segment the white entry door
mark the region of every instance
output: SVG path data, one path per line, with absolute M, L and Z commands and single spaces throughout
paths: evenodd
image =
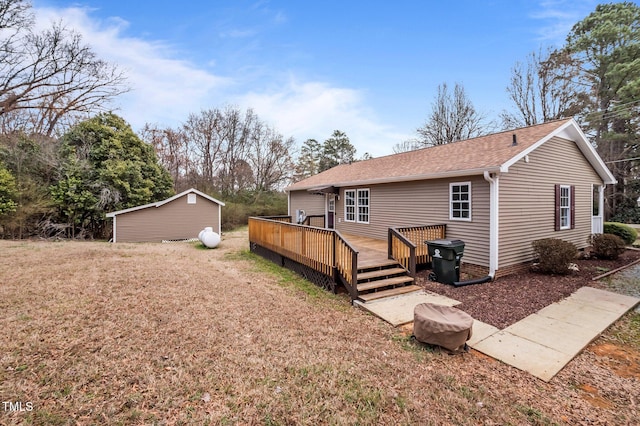
M 593 185 L 592 198 L 592 204 L 593 208 L 592 217 L 592 227 L 591 234 L 599 234 L 603 233 L 603 227 L 604 193 L 604 187 L 600 185 Z

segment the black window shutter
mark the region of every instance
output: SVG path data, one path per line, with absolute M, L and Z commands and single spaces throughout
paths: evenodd
M 570 227 L 571 229 L 575 229 L 575 187 L 573 184 L 570 188 L 570 218 L 571 216 L 570 222 L 571 220 Z
M 555 188 L 555 223 L 554 221 L 555 227 L 555 231 L 559 231 L 560 229 L 560 185 L 556 183 Z

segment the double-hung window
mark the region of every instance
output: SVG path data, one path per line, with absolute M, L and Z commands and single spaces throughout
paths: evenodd
M 471 182 L 450 183 L 450 219 L 452 220 L 471 221 Z
M 365 223 L 369 223 L 370 205 L 370 193 L 369 189 L 350 189 L 345 191 L 345 221 L 350 222 Z
M 570 229 L 575 229 L 575 186 L 557 184 L 555 187 L 555 231 Z
M 355 222 L 356 214 L 356 197 L 355 190 L 345 190 L 345 221 L 350 222 Z

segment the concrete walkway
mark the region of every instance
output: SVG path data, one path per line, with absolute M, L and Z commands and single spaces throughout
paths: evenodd
M 474 319 L 472 338 L 466 343 L 474 349 L 533 375 L 545 381 L 549 381 L 573 358 L 615 321 L 640 302 L 640 298 L 628 296 L 588 287 L 583 287 L 562 301 L 554 303 L 502 330 Z M 364 309 L 397 326 L 413 321 L 413 310 L 417 304 L 427 302 L 455 306 L 461 302 L 432 293 L 420 291 L 397 297 L 359 304 Z

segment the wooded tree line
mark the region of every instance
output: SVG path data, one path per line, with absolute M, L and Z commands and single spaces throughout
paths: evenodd
M 294 166 L 293 154 L 295 147 L 294 138 L 286 138 L 264 122 L 250 109 L 243 111 L 236 107 L 216 108 L 190 114 L 182 126 L 175 128 L 147 125 L 142 132 L 142 138 L 155 148 L 161 163 L 170 173 L 177 191 L 195 187 L 210 193 L 217 193 L 226 198 L 242 192 L 267 192 L 281 190 L 291 179 Z
M 212 108 L 190 114 L 180 126 L 148 125 L 137 136 L 123 118 L 106 112 L 112 100 L 128 90 L 125 77 L 116 65 L 100 60 L 76 32 L 58 23 L 43 31 L 36 30 L 31 5 L 24 0 L 0 0 L 0 237 L 19 238 L 33 236 L 103 237 L 108 235 L 104 213 L 159 200 L 192 186 L 226 201 L 225 217 L 234 217 L 226 226 L 241 224 L 248 215 L 285 213 L 287 199 L 280 190 L 289 183 L 338 165 L 371 157 L 365 153 L 360 159 L 345 132 L 337 130 L 321 143 L 314 139 L 305 140 L 298 152 L 295 141 L 261 120 L 252 109 L 243 110 L 232 106 Z M 575 117 L 620 183 L 607 194 L 608 213 L 624 221 L 640 221 L 640 210 L 635 204 L 640 193 L 638 144 L 640 120 L 640 8 L 632 3 L 601 4 L 589 16 L 574 26 L 562 47 L 532 52 L 524 62 L 515 63 L 506 92 L 515 108 L 502 114 L 500 122 L 489 122 L 486 115 L 476 109 L 461 84 L 441 84 L 424 125 L 418 129 L 415 139 L 396 145 L 394 150 L 403 151 L 465 139 L 497 130 L 535 124 L 564 117 Z

